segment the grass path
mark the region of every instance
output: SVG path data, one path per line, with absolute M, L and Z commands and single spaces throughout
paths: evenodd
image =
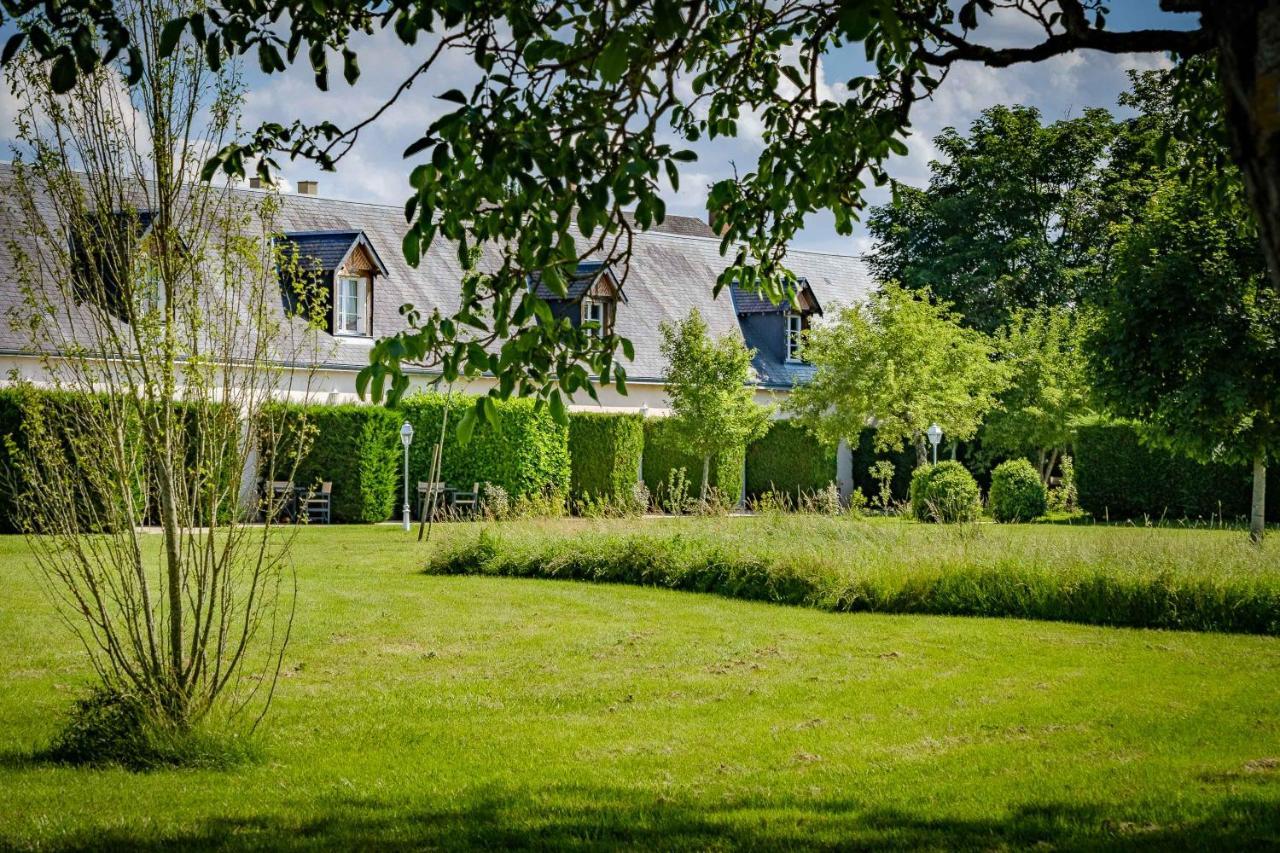
M 420 574 L 425 554 L 407 545 L 398 529 L 384 528 L 305 530 L 298 551 L 301 596 L 296 633 L 260 765 L 229 772 L 76 770 L 35 765 L 26 756 L 48 741 L 69 701 L 87 678 L 80 656 L 23 568 L 25 549 L 18 539 L 0 540 L 0 847 L 307 848 L 488 845 L 681 847 L 874 845 L 937 848 L 1049 845 L 1155 849 L 1280 845 L 1280 642 L 1277 638 L 1113 629 L 1011 620 L 835 614 L 643 588 Z M 443 538 L 475 534 L 455 525 Z

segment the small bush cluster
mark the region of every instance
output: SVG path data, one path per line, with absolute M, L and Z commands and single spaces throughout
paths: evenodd
M 1047 492 L 1037 473 L 1029 461 L 1020 458 L 1005 461 L 993 469 L 988 499 L 991 515 L 999 522 L 1027 522 L 1044 515 L 1048 508 Z
M 775 489 L 767 490 L 748 500 L 748 508 L 755 514 L 774 514 L 797 513 L 833 516 L 842 514 L 846 511 L 841 501 L 838 488 L 834 482 L 829 482 L 826 486 L 812 491 L 801 491 L 789 492 Z M 862 503 L 860 491 L 857 502 Z
M 958 462 L 948 460 L 932 466 L 920 466 L 913 474 L 910 490 L 910 502 L 912 514 L 917 520 L 927 522 L 954 523 L 976 521 L 981 511 L 981 496 L 979 488 L 972 475 Z
M 255 759 L 260 751 L 253 742 L 240 738 L 222 736 L 200 729 L 177 729 L 160 721 L 140 698 L 132 694 L 99 686 L 86 695 L 76 700 L 66 722 L 42 757 L 53 762 L 87 766 L 118 766 L 133 770 L 146 770 L 170 767 L 225 769 Z

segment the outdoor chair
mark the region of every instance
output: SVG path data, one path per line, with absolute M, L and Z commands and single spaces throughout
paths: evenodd
M 332 482 L 327 480 L 321 484 L 319 490 L 311 493 L 306 498 L 306 510 L 308 523 L 318 523 L 331 524 L 331 506 Z
M 437 514 L 445 508 L 446 491 L 444 482 L 419 481 L 417 485 L 418 499 L 418 515 L 419 519 L 425 518 L 428 504 L 434 492 L 435 497 L 434 502 L 434 509 Z
M 473 483 L 471 491 L 459 491 L 454 493 L 452 501 L 452 507 L 459 512 L 465 511 L 469 513 L 474 513 L 478 507 L 479 493 L 479 483 Z
M 293 483 L 289 481 L 271 481 L 269 485 L 270 499 L 268 506 L 276 522 L 282 519 L 296 520 L 297 510 L 297 494 Z

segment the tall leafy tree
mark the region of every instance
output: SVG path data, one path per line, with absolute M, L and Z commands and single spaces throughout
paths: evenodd
M 1009 324 L 998 332 L 995 339 L 996 350 L 1010 371 L 1010 384 L 1000 396 L 1000 404 L 988 417 L 982 431 L 983 447 L 988 450 L 1009 455 L 1027 455 L 1036 460 L 1040 479 L 1047 484 L 1060 456 L 1066 452 L 1074 440 L 1076 423 L 1091 412 L 1091 392 L 1088 384 L 1086 356 L 1083 345 L 1084 325 L 1073 310 L 1058 307 L 1016 313 Z
M 915 446 L 920 465 L 928 463 L 926 431 L 936 421 L 950 438 L 962 440 L 973 437 L 1007 382 L 1008 367 L 995 359 L 995 349 L 988 335 L 961 325 L 959 316 L 944 305 L 890 283 L 865 304 L 843 308 L 835 321 L 810 329 L 802 349 L 803 357 L 817 368 L 813 379 L 793 392 L 786 405 L 818 435 L 833 445 L 842 439 L 855 446 L 865 427 L 875 424 L 877 450 L 899 449 L 908 444 Z
M 1141 220 L 1122 228 L 1111 290 L 1101 305 L 1099 322 L 1090 335 L 1090 363 L 1097 392 L 1115 414 L 1144 419 L 1156 428 L 1152 437 L 1199 459 L 1253 464 L 1252 537 L 1259 541 L 1264 533 L 1265 478 L 1267 462 L 1280 451 L 1280 299 L 1270 281 L 1239 186 L 1234 194 L 1219 198 L 1199 184 L 1169 176 L 1151 199 Z
M 661 352 L 669 363 L 665 377 L 668 397 L 679 435 L 689 449 L 702 460 L 700 499 L 706 502 L 709 483 L 710 459 L 718 453 L 740 451 L 750 442 L 765 435 L 773 409 L 754 402 L 754 385 L 751 381 L 751 361 L 754 353 L 730 334 L 713 341 L 708 334 L 708 327 L 696 308 L 677 324 L 661 324 Z
M 840 233 L 850 233 L 870 182 L 884 183 L 887 158 L 904 153 L 914 104 L 941 91 L 946 70 L 966 62 L 1001 68 L 1080 52 L 1210 54 L 1222 83 L 1215 111 L 1240 171 L 1272 279 L 1280 282 L 1280 122 L 1275 121 L 1273 35 L 1280 23 L 1280 0 L 1162 0 L 1169 25 L 1125 30 L 1107 28 L 1107 0 L 743 0 L 726 4 L 696 0 L 548 0 L 542 3 L 464 0 L 324 0 L 225 0 L 173 19 L 162 31 L 164 50 L 192 32 L 212 67 L 247 53 L 269 74 L 305 60 L 322 90 L 330 85 L 331 57 L 341 57 L 342 76 L 350 83 L 360 75 L 358 38 L 386 29 L 420 53 L 390 101 L 425 83 L 447 109 L 406 152 L 411 181 L 404 252 L 412 264 L 435 238 L 490 251 L 494 275 L 480 288 L 462 288 L 458 310 L 450 316 L 408 314 L 407 332 L 374 347 L 368 373 L 384 376 L 391 399 L 405 390 L 404 363 L 432 366 L 448 377 L 491 371 L 498 379 L 492 394 L 527 393 L 550 399 L 592 381 L 625 381 L 614 358 L 624 342 L 551 322 L 549 308 L 524 285 L 535 274 L 560 293 L 578 258 L 594 250 L 617 269 L 625 269 L 634 232 L 663 218 L 661 175 L 677 180 L 680 164 L 696 158 L 673 141 L 735 136 L 748 110 L 763 124 L 764 145 L 755 166 L 712 186 L 708 202 L 729 259 L 717 287 L 733 282 L 783 300 L 796 286 L 785 266 L 785 246 L 814 211 L 831 210 Z M 28 43 L 61 93 L 101 62 L 117 62 L 135 83 L 142 77 L 141 49 L 112 0 L 8 0 L 0 17 L 20 24 L 0 56 L 7 63 Z M 344 124 L 272 121 L 219 152 L 208 168 L 240 175 L 254 163 L 268 174 L 281 156 L 305 157 L 331 169 L 384 106 Z M 867 62 L 835 99 L 823 82 L 823 62 L 835 58 Z M 1024 42 L 991 41 L 987 24 L 997 16 L 1027 24 Z M 446 53 L 474 61 L 480 82 L 462 92 Z M 1179 111 L 1192 129 L 1202 127 L 1208 114 L 1186 104 Z
M 990 333 L 1003 326 L 1016 310 L 1078 303 L 1097 278 L 1100 238 L 1098 227 L 1099 179 L 1116 126 L 1107 110 L 1093 109 L 1078 117 L 1044 125 L 1037 109 L 1023 106 L 998 106 L 985 110 L 964 135 L 949 127 L 933 140 L 943 157 L 930 164 L 931 176 L 927 190 L 895 185 L 893 202 L 872 210 L 867 227 L 877 243 L 868 260 L 881 280 L 896 280 L 912 290 L 929 291 L 954 307 L 968 325 Z

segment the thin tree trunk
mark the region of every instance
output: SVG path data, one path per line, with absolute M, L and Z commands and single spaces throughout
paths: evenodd
M 930 462 L 929 452 L 924 434 L 920 432 L 916 432 L 914 437 L 917 456 L 917 467 L 927 466 Z
M 707 495 L 709 484 L 709 470 L 710 454 L 703 456 L 700 498 L 701 502 L 705 503 L 707 499 Z
M 1053 471 L 1057 463 L 1059 456 L 1059 449 L 1054 448 L 1049 455 L 1046 466 L 1042 473 L 1042 484 L 1048 487 L 1051 481 Z
M 1265 510 L 1266 472 L 1265 455 L 1260 452 L 1255 457 L 1253 464 L 1253 480 L 1251 514 L 1250 537 L 1254 542 L 1261 543 L 1265 532 Z

